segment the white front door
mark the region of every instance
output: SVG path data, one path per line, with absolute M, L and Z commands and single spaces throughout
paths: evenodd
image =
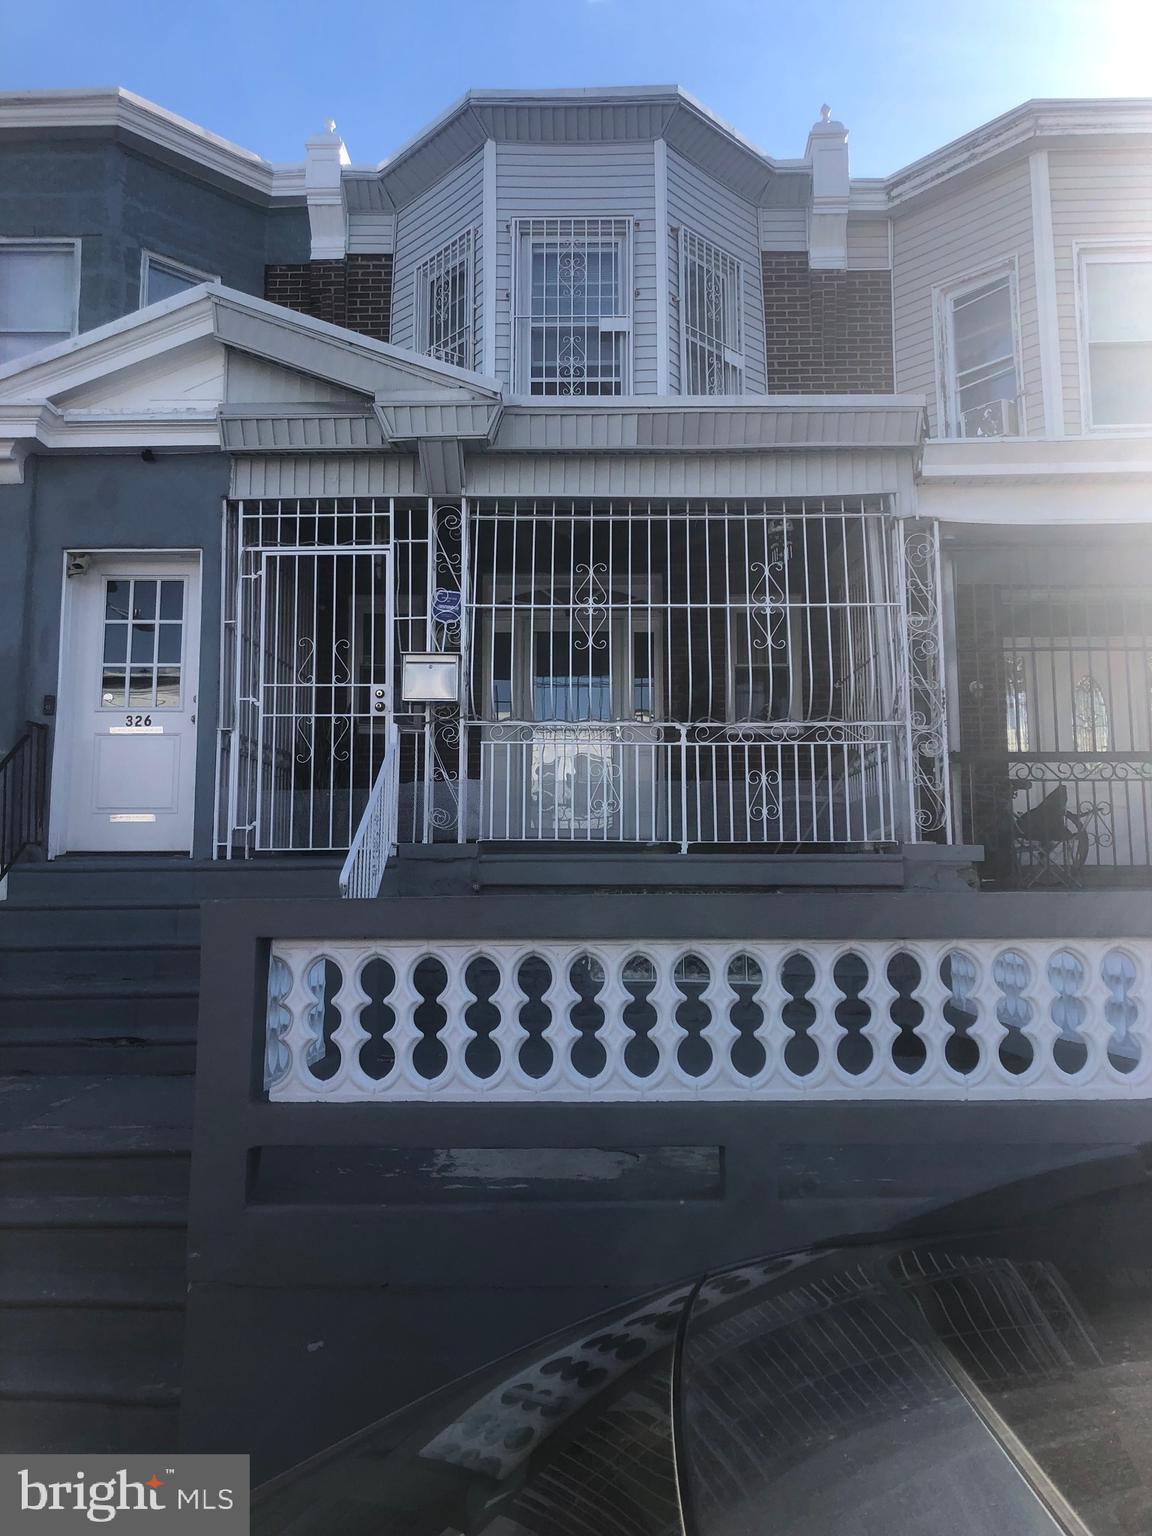
M 200 572 L 196 557 L 92 555 L 87 571 L 67 578 L 65 649 L 56 751 L 60 771 L 54 783 L 65 790 L 64 837 L 55 840 L 58 851 L 136 852 L 190 852 L 193 838 L 199 643 Z

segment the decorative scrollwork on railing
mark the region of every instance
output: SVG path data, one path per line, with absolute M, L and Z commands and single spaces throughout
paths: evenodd
M 914 788 L 914 823 L 919 833 L 950 832 L 950 800 L 947 758 L 947 722 L 944 665 L 942 653 L 938 542 L 935 525 L 912 524 L 904 537 L 904 610 L 906 663 L 908 670 L 908 717 L 910 732 L 910 771 Z
M 781 774 L 775 770 L 754 770 L 748 774 L 749 796 L 749 817 L 758 822 L 777 821 L 781 818 L 781 806 L 778 792 L 781 781 Z
M 608 566 L 604 562 L 578 564 L 574 572 L 579 579 L 574 587 L 572 596 L 573 646 L 575 650 L 604 649 L 608 642 L 609 592 L 602 578 L 607 572 Z

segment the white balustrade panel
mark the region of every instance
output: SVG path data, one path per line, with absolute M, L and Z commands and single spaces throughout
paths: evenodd
M 271 949 L 265 1086 L 274 1101 L 332 1100 L 529 1101 L 856 1099 L 904 1098 L 998 1100 L 1148 1097 L 1149 1093 L 1148 974 L 1152 945 L 1142 940 L 949 941 L 657 943 L 275 942 Z

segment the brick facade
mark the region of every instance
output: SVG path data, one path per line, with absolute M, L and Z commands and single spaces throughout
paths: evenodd
M 805 252 L 763 252 L 762 267 L 765 313 L 767 384 L 769 393 L 894 393 L 891 275 L 886 271 L 812 271 Z
M 265 298 L 270 301 L 383 341 L 390 340 L 390 314 L 393 258 L 391 254 L 352 254 L 341 260 L 314 261 L 306 263 L 270 265 L 265 268 Z

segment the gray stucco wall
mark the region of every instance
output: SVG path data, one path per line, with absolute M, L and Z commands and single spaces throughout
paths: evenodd
M 265 261 L 307 261 L 309 245 L 307 212 L 303 207 L 272 211 L 112 143 L 67 139 L 39 143 L 11 142 L 0 145 L 0 236 L 15 238 L 62 237 L 82 239 L 80 330 L 89 330 L 139 307 L 141 254 L 144 249 L 220 277 L 226 285 L 263 296 Z
M 11 744 L 22 719 L 43 719 L 43 696 L 57 693 L 63 555 L 66 550 L 139 549 L 188 549 L 202 552 L 202 590 L 195 852 L 202 857 L 211 853 L 220 620 L 220 556 L 222 501 L 228 490 L 228 458 L 221 454 L 160 455 L 151 463 L 133 455 L 30 459 L 25 485 L 0 487 L 0 527 L 3 531 L 4 560 L 0 561 L 0 666 L 4 666 L 3 713 L 4 732 L 0 750 Z

